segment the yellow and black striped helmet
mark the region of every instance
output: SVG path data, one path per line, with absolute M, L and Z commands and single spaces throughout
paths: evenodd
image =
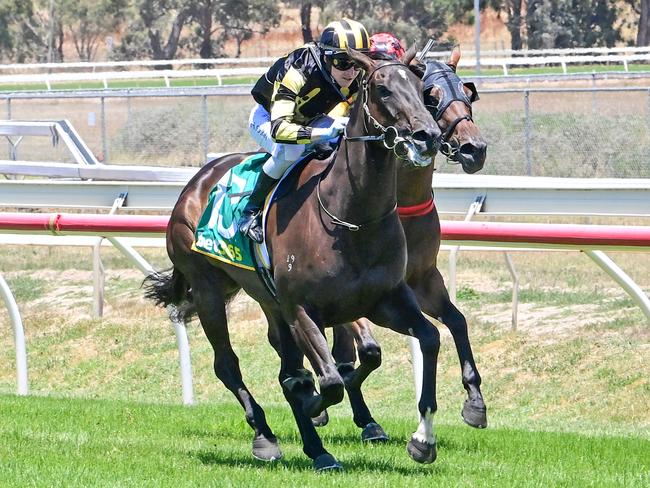
M 325 55 L 332 55 L 344 51 L 349 47 L 364 52 L 368 52 L 370 47 L 369 35 L 365 27 L 360 22 L 345 18 L 343 20 L 330 22 L 325 28 L 321 34 L 319 42 L 320 46 L 323 50 Z

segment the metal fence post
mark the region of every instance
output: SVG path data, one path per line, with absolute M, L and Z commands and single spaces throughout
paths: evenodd
M 12 116 L 11 103 L 11 99 L 9 96 L 6 100 L 6 116 L 7 120 L 11 120 Z M 9 153 L 8 159 L 12 159 L 13 152 L 12 149 L 12 145 L 10 141 L 8 139 L 8 155 Z
M 101 135 L 102 143 L 103 161 L 101 162 L 108 164 L 109 162 L 109 153 L 107 137 L 106 130 L 106 116 L 105 97 L 100 97 L 101 111 Z
M 531 128 L 530 111 L 529 102 L 530 94 L 529 90 L 524 90 L 524 144 L 526 167 L 526 175 L 532 176 L 531 144 Z
M 647 107 L 646 120 L 649 132 L 650 132 L 650 87 L 647 92 Z M 650 161 L 650 141 L 648 144 L 646 161 Z
M 203 119 L 203 165 L 207 161 L 207 157 L 209 145 L 209 127 L 208 116 L 207 99 L 207 95 L 201 95 L 201 103 Z

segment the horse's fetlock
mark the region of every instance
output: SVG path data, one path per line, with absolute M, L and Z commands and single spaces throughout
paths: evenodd
M 327 404 L 338 404 L 343 400 L 344 396 L 344 385 L 342 381 L 338 382 L 331 381 L 333 382 L 323 383 L 320 384 L 320 392 L 322 396 Z
M 379 368 L 382 362 L 381 348 L 372 346 L 361 349 L 358 351 L 359 357 L 360 362 L 374 369 Z

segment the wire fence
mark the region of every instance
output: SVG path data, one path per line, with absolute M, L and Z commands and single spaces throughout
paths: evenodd
M 489 144 L 484 174 L 572 177 L 605 177 L 650 178 L 650 88 L 622 88 L 550 89 L 522 88 L 516 89 L 480 91 L 481 99 L 474 106 L 475 120 Z M 6 118 L 16 120 L 69 120 L 100 161 L 111 164 L 178 166 L 201 166 L 211 152 L 250 151 L 257 149 L 247 131 L 247 120 L 253 102 L 247 86 L 220 88 L 124 90 L 18 93 L 0 95 Z M 12 156 L 21 160 L 68 162 L 69 158 L 62 147 L 56 147 L 42 138 L 24 138 Z M 454 173 L 461 171 L 458 166 L 448 164 L 440 154 L 435 162 L 439 172 Z M 11 145 L 7 141 L 7 155 Z

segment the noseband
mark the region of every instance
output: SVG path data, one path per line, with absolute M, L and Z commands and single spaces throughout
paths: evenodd
M 374 128 L 382 132 L 377 135 L 353 136 L 348 136 L 347 131 L 347 125 L 344 131 L 343 138 L 351 142 L 360 141 L 382 141 L 385 148 L 393 151 L 396 157 L 403 160 L 407 159 L 408 151 L 404 150 L 405 145 L 413 142 L 412 138 L 413 134 L 412 130 L 406 137 L 400 136 L 396 127 L 392 126 L 385 127 L 371 115 L 368 105 L 369 93 L 369 82 L 376 72 L 385 67 L 390 66 L 398 66 L 405 67 L 402 63 L 394 62 L 387 62 L 377 67 L 367 74 L 362 81 L 362 92 L 361 90 L 362 106 L 365 114 L 364 123 L 364 127 L 367 131 L 366 121 L 370 121 Z
M 438 86 L 444 93 L 435 109 L 434 119 L 437 123 L 441 119 L 448 107 L 455 101 L 462 101 L 467 107 L 470 113 L 457 118 L 447 127 L 441 137 L 441 152 L 450 160 L 457 161 L 457 156 L 459 148 L 454 146 L 449 142 L 458 124 L 465 120 L 473 122 L 471 101 L 462 89 L 462 82 L 453 70 L 446 64 L 439 62 L 434 62 L 427 65 L 427 70 L 424 76 L 425 82 L 425 90 L 434 86 Z

